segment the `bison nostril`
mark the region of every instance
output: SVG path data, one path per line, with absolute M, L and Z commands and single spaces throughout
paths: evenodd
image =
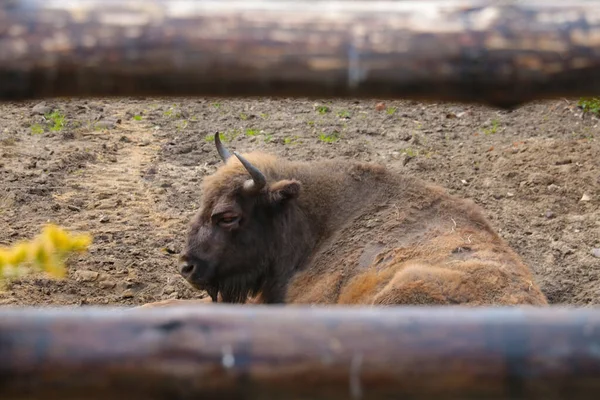
M 185 263 L 180 266 L 180 272 L 183 277 L 187 277 L 192 274 L 192 273 L 194 269 L 194 265 L 193 265 Z

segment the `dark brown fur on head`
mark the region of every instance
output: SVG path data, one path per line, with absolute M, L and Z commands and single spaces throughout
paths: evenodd
M 206 178 L 203 184 L 203 197 L 199 212 L 192 222 L 185 251 L 182 257 L 183 264 L 180 271 L 190 284 L 198 289 L 206 290 L 215 302 L 219 293 L 224 302 L 244 303 L 248 297 L 261 293 L 265 303 L 284 303 L 286 285 L 295 270 L 303 261 L 303 255 L 308 253 L 315 240 L 306 219 L 297 203 L 297 199 L 302 189 L 301 183 L 297 180 L 278 177 L 274 158 L 262 154 L 232 155 L 222 146 L 217 132 L 215 139 L 218 151 L 225 164 L 214 174 Z

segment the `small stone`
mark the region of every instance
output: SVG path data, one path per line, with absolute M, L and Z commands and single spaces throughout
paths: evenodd
M 556 191 L 561 188 L 560 187 L 554 184 L 549 184 L 551 185 L 548 185 L 547 189 L 550 191 Z
M 571 164 L 572 162 L 572 160 L 570 159 L 563 159 L 555 162 L 555 165 L 559 165 L 557 166 Z
M 110 221 L 110 218 L 107 216 L 104 215 L 100 217 L 99 222 L 101 223 L 105 223 Z
M 381 103 L 378 103 L 375 107 L 377 111 L 382 111 L 386 109 L 386 104 L 383 102 L 379 102 Z
M 134 296 L 134 292 L 130 289 L 128 289 L 124 291 L 121 296 L 123 299 L 127 299 L 135 297 Z
M 76 278 L 76 281 L 81 282 L 90 282 L 94 281 L 98 279 L 99 273 L 94 271 L 80 270 L 75 273 Z
M 107 280 L 99 282 L 99 286 L 103 289 L 111 289 L 115 287 L 116 285 L 116 283 L 114 281 L 110 280 Z
M 599 258 L 600 258 L 600 248 L 596 248 L 592 249 L 592 252 L 591 252 L 594 257 Z
M 116 128 L 117 121 L 107 120 L 101 120 L 97 122 L 96 121 L 95 127 L 98 129 L 112 129 Z
M 176 292 L 176 288 L 172 286 L 168 285 L 170 286 L 166 286 L 163 290 L 163 295 L 169 295 L 175 292 Z
M 585 202 L 587 202 L 591 200 L 591 197 L 586 193 L 584 193 L 581 199 L 580 200 L 580 201 Z
M 33 107 L 31 111 L 32 115 L 42 115 L 47 114 L 53 111 L 52 107 L 46 105 L 45 102 L 42 102 L 37 104 Z
M 82 210 L 80 208 L 73 205 L 67 205 L 67 208 L 72 211 L 79 212 Z
M 547 219 L 551 219 L 555 218 L 555 213 L 551 211 L 547 211 L 545 214 L 545 216 Z
M 168 245 L 165 247 L 165 251 L 170 254 L 176 254 L 177 252 L 174 246 L 172 245 Z
M 514 197 L 514 193 L 510 192 L 507 192 L 507 197 Z

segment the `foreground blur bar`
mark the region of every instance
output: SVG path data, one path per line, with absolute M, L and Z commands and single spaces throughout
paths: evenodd
M 215 305 L 131 310 L 83 308 L 74 310 L 4 309 L 0 311 L 0 398 L 4 400 L 23 399 L 97 400 L 212 399 L 433 399 L 596 399 L 600 390 L 600 309 L 528 308 L 350 308 Z
M 475 102 L 507 107 L 538 99 L 600 94 L 600 2 L 571 0 L 480 1 L 470 0 L 441 1 L 301 0 L 6 0 L 0 3 L 0 101 L 66 96 L 258 96 L 384 98 L 408 98 L 422 100 Z

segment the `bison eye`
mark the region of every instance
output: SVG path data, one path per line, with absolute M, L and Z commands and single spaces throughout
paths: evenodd
M 217 222 L 220 226 L 225 227 L 230 227 L 234 225 L 239 222 L 240 218 L 240 216 L 235 214 L 226 213 L 219 216 Z

